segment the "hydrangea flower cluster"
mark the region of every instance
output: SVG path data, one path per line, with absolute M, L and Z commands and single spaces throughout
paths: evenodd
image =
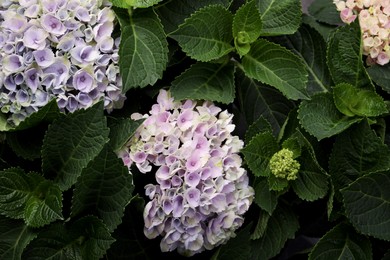
M 87 108 L 104 99 L 105 108 L 109 110 L 122 105 L 124 97 L 121 93 L 121 79 L 119 75 L 118 54 L 119 38 L 114 40 L 111 36 L 114 28 L 115 13 L 110 9 L 111 4 L 107 1 L 97 0 L 2 0 L 0 4 L 0 104 L 1 112 L 9 115 L 9 122 L 16 125 L 26 117 L 48 103 L 51 99 L 56 99 L 59 107 L 63 111 L 73 112 L 81 108 Z
M 360 25 L 362 31 L 364 55 L 367 55 L 367 63 L 371 65 L 376 63 L 382 65 L 389 63 L 390 59 L 390 46 L 389 42 L 390 38 L 389 36 L 390 32 L 390 0 L 334 0 L 335 5 L 337 6 L 337 10 L 340 11 L 340 16 L 343 22 L 350 24 L 352 22 L 358 17 Z
M 294 159 L 293 158 L 294 155 L 292 151 L 288 149 L 284 148 L 278 152 L 273 155 L 270 160 L 270 164 L 269 164 L 271 172 L 277 177 L 279 178 L 283 178 L 289 180 L 293 180 L 297 179 L 300 166 L 299 162 Z
M 145 119 L 133 137 L 119 154 L 125 164 L 129 167 L 134 163 L 143 174 L 152 171 L 152 166 L 156 169 L 155 178 L 157 183 L 145 185 L 145 193 L 151 199 L 144 208 L 145 235 L 151 239 L 159 235 L 163 236 L 160 246 L 163 252 L 172 251 L 177 249 L 179 253 L 189 256 L 222 244 L 235 235 L 234 231 L 242 225 L 244 221 L 243 215 L 248 209 L 253 200 L 254 190 L 248 184 L 248 177 L 245 170 L 241 166 L 242 158 L 237 154 L 244 144 L 238 137 L 231 134 L 235 127 L 232 123 L 232 115 L 209 102 L 198 105 L 193 101 L 175 102 L 168 92 L 161 89 L 157 99 L 157 104 L 153 105 L 149 115 L 133 114 L 132 118 L 136 120 Z

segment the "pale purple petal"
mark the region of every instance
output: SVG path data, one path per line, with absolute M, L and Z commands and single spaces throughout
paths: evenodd
M 93 100 L 90 98 L 88 94 L 84 93 L 79 93 L 76 97 L 76 98 L 81 105 L 85 107 L 89 107 L 93 104 Z
M 27 19 L 23 16 L 19 14 L 15 13 L 14 13 L 11 11 L 9 15 L 10 15 L 10 17 L 6 17 L 2 24 L 2 28 L 5 28 L 15 32 L 22 32 L 25 28 L 27 24 Z
M 38 50 L 33 52 L 34 58 L 38 65 L 44 68 L 49 66 L 53 64 L 55 61 L 53 52 L 49 49 L 45 49 L 43 50 Z
M 22 89 L 21 89 L 16 92 L 16 101 L 20 103 L 23 106 L 29 106 L 31 101 L 30 98 L 29 94 L 26 90 Z
M 192 120 L 194 116 L 194 112 L 191 110 L 184 110 L 179 116 L 177 122 L 178 127 L 183 131 L 187 130 L 193 124 Z
M 43 72 L 46 74 L 54 74 L 56 77 L 56 85 L 63 84 L 66 82 L 69 76 L 69 69 L 65 64 L 63 60 L 59 59 L 58 60 L 53 63 L 53 64 L 46 68 L 45 68 Z
M 40 9 L 40 5 L 36 4 L 32 4 L 34 5 L 31 5 L 25 10 L 24 15 L 27 17 L 31 18 L 35 18 L 39 15 Z
M 189 158 L 186 163 L 186 167 L 189 172 L 193 172 L 197 170 L 202 166 L 201 163 L 200 157 L 198 153 L 193 153 Z
M 112 34 L 113 28 L 113 22 L 112 22 L 107 21 L 102 24 L 100 24 L 96 25 L 93 29 L 94 35 L 96 42 L 99 42 Z
M 215 207 L 216 211 L 217 212 L 221 212 L 226 209 L 227 206 L 225 194 L 221 193 L 217 193 L 211 197 L 212 206 Z
M 190 206 L 194 208 L 198 206 L 199 204 L 200 194 L 201 194 L 199 190 L 195 188 L 190 188 L 185 191 L 185 195 L 184 195 L 187 202 Z
M 195 187 L 199 184 L 200 180 L 200 175 L 196 172 L 190 172 L 185 175 L 185 183 L 191 187 Z
M 173 176 L 171 180 L 172 186 L 177 187 L 182 185 L 182 179 L 179 177 L 175 175 L 176 176 Z
M 171 213 L 173 209 L 173 205 L 170 200 L 164 200 L 163 203 L 163 207 L 164 213 L 168 215 L 169 214 Z
M 98 58 L 98 53 L 94 48 L 94 47 L 87 45 L 89 46 L 78 46 L 72 49 L 70 53 L 71 53 L 72 58 L 76 60 L 78 62 L 82 64 L 90 63 L 94 61 Z
M 67 29 L 58 18 L 50 14 L 46 14 L 41 17 L 41 24 L 44 29 L 48 32 L 53 34 L 54 35 L 59 36 L 63 35 L 66 31 Z
M 77 18 L 81 21 L 85 22 L 89 22 L 91 19 L 89 13 L 87 9 L 81 6 L 79 6 L 76 10 L 75 14 Z
M 24 70 L 24 68 L 23 57 L 13 54 L 12 55 L 6 56 L 3 60 L 3 67 L 6 72 L 11 73 L 19 72 Z
M 25 79 L 26 85 L 32 90 L 32 94 L 33 92 L 34 94 L 37 89 L 39 84 L 39 78 L 37 69 L 33 68 L 31 68 L 25 72 Z
M 29 48 L 39 50 L 43 50 L 46 46 L 46 39 L 48 36 L 47 32 L 44 30 L 35 26 L 32 26 L 24 33 L 23 40 L 25 46 Z
M 42 107 L 48 103 L 49 101 L 49 95 L 45 92 L 42 91 L 38 89 L 35 93 L 35 99 L 33 105 L 38 107 Z
M 184 207 L 183 203 L 184 199 L 183 196 L 179 195 L 177 195 L 173 200 L 173 209 L 172 213 L 174 218 L 180 217 L 184 209 Z
M 78 102 L 74 96 L 69 96 L 68 98 L 66 107 L 69 112 L 73 112 L 77 110 L 78 108 Z
M 11 75 L 9 75 L 5 77 L 4 81 L 4 85 L 7 90 L 11 91 L 15 91 L 16 87 L 16 84 L 13 76 Z
M 165 165 L 161 166 L 156 172 L 156 176 L 157 180 L 166 180 L 170 178 L 170 174 L 169 167 Z
M 94 82 L 93 78 L 90 74 L 83 70 L 78 70 L 73 77 L 73 81 L 72 82 L 74 88 L 83 92 L 87 93 L 92 90 L 93 86 L 94 86 Z

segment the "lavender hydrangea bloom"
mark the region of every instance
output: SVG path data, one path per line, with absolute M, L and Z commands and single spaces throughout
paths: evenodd
M 161 90 L 157 98 L 157 104 L 153 105 L 150 114 L 143 115 L 137 114 L 131 115 L 134 120 L 145 119 L 132 138 L 118 154 L 129 168 L 134 164 L 141 172 L 146 173 L 151 171 L 153 165 L 158 167 L 155 174 L 156 184 L 149 184 L 145 186 L 145 193 L 151 200 L 146 205 L 144 211 L 144 234 L 151 239 L 161 235 L 161 250 L 165 252 L 176 250 L 181 254 L 190 256 L 205 250 L 209 250 L 226 242 L 235 235 L 235 230 L 241 226 L 244 220 L 243 215 L 248 209 L 253 199 L 254 191 L 250 185 L 245 169 L 241 168 L 242 158 L 237 154 L 244 144 L 238 137 L 231 134 L 234 129 L 232 122 L 232 115 L 209 102 L 198 105 L 193 101 L 175 102 L 167 91 Z
M 73 112 L 78 109 L 87 108 L 103 100 L 106 110 L 110 111 L 114 108 L 122 107 L 125 97 L 122 91 L 122 83 L 119 74 L 118 60 L 119 38 L 113 39 L 111 35 L 115 24 L 115 16 L 111 8 L 111 2 L 104 0 L 9 0 L 0 2 L 0 91 L 2 95 L 0 99 L 0 109 L 8 118 L 9 123 L 16 126 L 29 115 L 47 104 L 51 99 L 56 99 L 61 111 Z

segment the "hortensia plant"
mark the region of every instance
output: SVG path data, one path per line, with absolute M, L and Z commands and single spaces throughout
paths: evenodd
M 390 133 L 388 129 L 390 90 L 389 40 L 390 24 L 390 1 L 364 0 L 196 0 L 2 0 L 0 7 L 0 259 L 156 259 L 160 258 L 227 259 L 387 259 L 390 255 Z

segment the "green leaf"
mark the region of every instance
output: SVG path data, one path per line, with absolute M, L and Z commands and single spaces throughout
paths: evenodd
M 327 194 L 328 188 L 328 177 L 313 159 L 309 152 L 305 149 L 302 154 L 299 158 L 299 160 L 301 167 L 298 174 L 298 178 L 290 183 L 294 191 L 298 196 L 300 198 L 307 201 L 314 201 L 318 199 L 322 198 Z
M 357 21 L 351 24 L 341 27 L 330 36 L 328 42 L 327 61 L 331 75 L 335 84 L 344 83 L 348 83 L 356 87 L 372 87 L 372 83 L 365 69 L 362 59 L 361 36 L 360 28 Z
M 372 259 L 372 251 L 370 241 L 365 237 L 357 233 L 354 229 L 349 226 L 345 224 L 339 224 L 323 236 L 315 246 L 312 250 L 309 256 L 309 260 L 316 260 L 339 259 L 369 260 Z
M 55 185 L 49 181 L 45 180 L 41 175 L 34 173 L 25 174 L 23 170 L 16 168 L 12 168 L 0 172 L 0 213 L 8 217 L 18 219 L 24 218 L 27 225 L 34 227 L 40 227 L 50 223 L 58 219 L 62 219 L 62 195 L 57 185 Z
M 252 124 L 251 124 L 245 134 L 245 142 L 248 143 L 252 140 L 253 137 L 262 132 L 272 132 L 272 128 L 269 122 L 262 116 L 261 116 Z
M 23 251 L 30 241 L 34 239 L 37 235 L 32 228 L 29 227 L 24 224 L 23 221 L 10 219 L 0 215 L 0 259 L 13 259 L 17 260 L 22 259 L 21 256 Z
M 289 182 L 288 180 L 283 178 L 279 178 L 272 174 L 270 174 L 268 180 L 269 189 L 272 191 L 281 192 L 287 188 L 288 188 L 289 184 Z
M 298 112 L 298 117 L 303 128 L 319 140 L 335 135 L 343 131 L 349 127 L 353 124 L 361 120 L 360 118 L 351 118 L 344 115 L 338 111 L 333 101 L 332 95 L 330 94 L 318 94 L 312 97 L 312 99 L 308 101 L 303 101 L 300 105 Z
M 245 55 L 250 49 L 250 44 L 254 42 L 260 35 L 262 25 L 261 16 L 258 10 L 254 1 L 250 1 L 239 8 L 234 16 L 233 23 L 233 35 L 236 49 L 237 49 L 240 55 Z
M 0 112 L 0 132 L 7 131 L 13 128 L 12 127 L 9 123 L 8 123 L 6 115 Z
M 243 75 L 244 74 L 239 73 L 237 79 L 238 92 L 237 95 L 239 99 L 240 108 L 246 120 L 247 124 L 251 124 L 262 116 L 271 124 L 275 137 L 279 132 L 281 127 L 285 121 L 290 111 L 293 107 L 293 103 L 283 96 L 280 92 L 273 88 L 269 87 Z
M 250 229 L 251 225 L 248 226 L 241 230 L 235 237 L 230 239 L 227 243 L 218 248 L 218 249 L 211 259 L 212 260 L 245 260 L 249 259 L 250 255 L 250 240 L 249 242 L 250 234 Z
M 47 125 L 39 125 L 28 129 L 20 131 L 12 132 L 6 132 L 6 139 L 7 143 L 16 155 L 28 160 L 32 160 L 37 159 L 41 157 L 41 149 L 44 135 L 47 129 Z
M 314 29 L 321 35 L 324 40 L 327 40 L 329 36 L 337 27 L 315 21 L 317 20 L 311 16 L 307 15 L 304 14 L 302 18 L 302 22 L 307 25 Z
M 277 208 L 273 214 L 268 221 L 268 224 L 263 236 L 259 239 L 251 241 L 251 259 L 269 259 L 277 255 L 284 246 L 287 240 L 295 237 L 295 233 L 299 227 L 299 223 L 297 218 L 295 214 L 287 207 L 282 206 Z
M 101 220 L 93 216 L 87 216 L 66 227 L 64 224 L 58 223 L 52 225 L 47 229 L 39 233 L 38 237 L 31 242 L 23 253 L 22 259 L 83 259 L 87 260 L 100 259 L 104 255 L 106 251 L 115 240 L 111 236 L 107 228 Z
M 331 84 L 331 77 L 326 62 L 326 44 L 324 40 L 317 31 L 306 25 L 302 25 L 296 33 L 292 35 L 280 37 L 277 38 L 278 42 L 292 51 L 301 58 L 304 63 L 305 67 L 309 74 L 307 89 L 308 94 L 311 96 L 317 93 L 324 92 L 328 92 Z
M 334 1 L 326 0 L 327 1 L 321 0 L 316 0 L 309 6 L 308 10 L 310 15 L 314 17 L 319 21 L 322 22 L 332 25 L 339 25 L 343 24 L 342 20 L 340 18 L 340 13 L 341 12 L 337 11 L 336 5 L 332 2 Z
M 251 236 L 251 239 L 254 240 L 261 238 L 264 234 L 267 229 L 268 222 L 270 218 L 270 215 L 266 212 L 262 210 L 260 210 L 257 223 L 255 228 Z
M 264 210 L 271 216 L 276 207 L 278 203 L 278 198 L 279 194 L 276 192 L 269 189 L 267 178 L 257 178 L 260 180 L 256 182 L 255 191 L 255 197 L 254 201 L 260 208 Z
M 178 28 L 180 24 L 184 23 L 184 20 L 201 8 L 210 5 L 214 5 L 218 4 L 228 8 L 230 4 L 231 0 L 199 0 L 195 1 L 191 0 L 169 0 L 171 1 L 166 1 L 160 5 L 156 6 L 155 9 L 161 20 L 165 30 L 167 34 L 168 34 L 174 31 Z
M 257 0 L 257 4 L 261 14 L 261 18 L 263 22 L 261 34 L 265 36 L 274 35 L 293 34 L 299 28 L 301 21 L 301 17 L 302 13 L 301 8 L 301 2 L 298 0 Z
M 179 26 L 179 29 L 170 34 L 170 36 L 177 41 L 184 52 L 193 59 L 200 61 L 208 61 L 219 58 L 229 53 L 234 49 L 230 44 L 233 38 L 231 30 L 233 17 L 232 14 L 221 5 L 212 5 L 200 9 L 186 19 L 184 23 Z
M 194 99 L 217 101 L 227 104 L 233 102 L 235 95 L 234 76 L 235 68 L 232 64 L 202 63 L 199 62 L 194 64 L 172 82 L 171 92 L 175 100 Z
M 127 3 L 131 1 L 121 0 L 110 0 L 111 3 L 112 1 L 112 5 L 116 7 L 123 8 L 125 8 L 126 9 L 131 7 L 129 3 Z
M 295 100 L 302 99 L 308 99 L 308 94 L 306 88 L 308 74 L 305 68 L 305 65 L 301 59 L 290 51 L 276 44 L 267 41 L 263 39 L 260 39 L 252 44 L 250 52 L 243 57 L 242 65 L 247 76 L 251 77 L 276 88 L 282 92 L 287 98 Z
M 157 80 L 161 78 L 168 61 L 168 46 L 165 33 L 163 29 L 160 21 L 156 14 L 150 9 L 142 10 L 138 9 L 133 12 L 132 17 L 128 17 L 125 11 L 116 11 L 121 27 L 121 41 L 119 51 L 120 58 L 119 63 L 120 72 L 123 80 L 123 91 L 125 92 L 131 88 L 142 87 L 155 84 Z
M 253 136 L 252 140 L 240 151 L 243 153 L 245 160 L 253 174 L 256 176 L 270 176 L 269 162 L 271 158 L 279 149 L 277 142 L 274 136 L 269 132 L 258 133 L 254 138 Z
M 358 116 L 375 117 L 388 112 L 386 104 L 381 96 L 377 94 L 374 90 L 357 88 L 349 84 L 345 83 L 340 83 L 333 88 L 333 95 L 335 104 L 339 111 L 348 116 Z
M 341 190 L 342 195 L 347 217 L 358 231 L 364 234 L 388 241 L 390 241 L 390 195 L 388 187 L 390 187 L 390 176 L 388 170 L 387 172 L 375 173 L 361 177 L 347 187 Z
M 388 73 L 390 68 L 390 64 L 387 64 L 383 66 L 381 65 L 376 64 L 367 68 L 367 71 L 372 80 L 378 85 L 385 91 L 390 94 L 390 74 Z
M 329 168 L 336 190 L 345 187 L 355 180 L 359 177 L 375 172 L 390 170 L 390 150 L 381 140 L 370 127 L 366 121 L 363 121 L 337 137 L 333 147 L 329 162 Z
M 112 152 L 107 144 L 98 156 L 94 160 L 89 163 L 88 167 L 84 169 L 76 184 L 74 191 L 71 216 L 74 217 L 84 213 L 93 214 L 103 220 L 111 232 L 121 223 L 124 209 L 131 199 L 133 189 L 132 176 L 122 162 L 113 151 Z
M 96 105 L 86 110 L 79 110 L 63 119 L 54 121 L 49 127 L 43 142 L 42 155 L 42 168 L 45 174 L 49 176 L 55 176 L 55 181 L 60 186 L 61 190 L 67 190 L 76 182 L 77 178 L 90 161 L 99 154 L 104 145 L 108 140 L 109 129 L 107 127 L 106 119 L 103 114 L 103 103 L 101 102 Z
M 294 137 L 290 137 L 285 140 L 284 140 L 282 144 L 282 148 L 288 149 L 289 150 L 293 152 L 293 159 L 294 159 L 298 158 L 301 154 L 302 152 L 302 148 L 300 143 L 298 139 Z
M 138 127 L 142 124 L 143 120 L 139 120 L 135 121 L 131 119 L 127 118 L 114 118 L 112 117 L 108 119 L 108 123 L 110 128 L 109 139 L 110 137 L 110 144 L 114 151 L 116 151 L 122 148 L 133 135 Z
M 162 1 L 163 0 L 121 0 L 124 1 L 130 6 L 138 8 L 146 8 L 154 5 Z

